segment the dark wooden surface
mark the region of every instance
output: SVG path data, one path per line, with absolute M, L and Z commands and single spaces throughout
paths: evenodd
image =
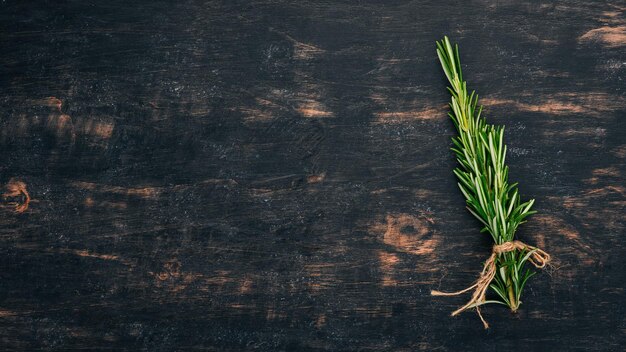
M 0 180 L 5 193 L 0 211 L 0 350 L 142 349 L 152 351 L 184 350 L 335 351 L 429 350 L 450 351 L 620 351 L 626 341 L 626 248 L 624 223 L 626 156 L 626 4 L 622 1 L 273 1 L 26 1 L 8 0 L 0 2 Z M 490 251 L 490 240 L 466 211 L 451 170 L 456 164 L 449 149 L 453 128 L 446 115 L 448 97 L 433 42 L 447 34 L 460 43 L 466 78 L 481 96 L 489 121 L 506 125 L 511 173 L 526 198 L 536 198 L 538 213 L 517 232 L 521 240 L 541 246 L 558 259 L 553 270 L 534 276 L 525 292 L 521 309 L 516 315 L 497 305 L 483 309 L 493 328 L 486 332 L 473 312 L 451 318 L 448 314 L 468 297 L 429 297 L 430 289 L 455 290 L 471 284 Z

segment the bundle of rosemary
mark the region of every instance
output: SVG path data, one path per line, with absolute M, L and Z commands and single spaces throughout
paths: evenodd
M 444 37 L 443 41 L 437 42 L 437 54 L 450 85 L 449 90 L 452 96 L 450 106 L 452 110 L 449 114 L 459 134 L 452 139 L 454 145 L 453 150 L 460 166 L 453 171 L 459 180 L 458 185 L 466 199 L 467 208 L 484 226 L 481 231 L 489 233 L 495 242 L 492 252 L 475 284 L 461 291 L 449 293 L 434 291 L 430 293 L 441 296 L 456 295 L 474 290 L 472 300 L 451 314 L 455 315 L 469 308 L 476 308 L 485 328 L 489 328 L 480 311 L 480 306 L 489 303 L 496 303 L 507 305 L 514 313 L 521 304 L 521 293 L 527 281 L 534 273 L 524 267 L 527 261 L 542 269 L 550 260 L 550 256 L 542 250 L 514 239 L 515 232 L 520 224 L 524 223 L 527 217 L 536 212 L 531 210 L 534 200 L 522 202 L 517 187 L 517 183 L 508 184 L 508 168 L 505 164 L 506 148 L 503 141 L 504 127 L 487 124 L 481 114 L 483 106 L 477 107 L 478 96 L 473 91 L 468 95 L 467 84 L 463 79 L 459 55 L 458 45 L 452 46 L 448 38 Z M 486 294 L 489 287 L 498 295 L 496 299 L 486 300 Z

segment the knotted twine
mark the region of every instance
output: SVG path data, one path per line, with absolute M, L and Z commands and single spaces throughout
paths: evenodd
M 486 292 L 497 271 L 496 262 L 498 255 L 516 250 L 529 251 L 531 254 L 527 260 L 537 268 L 544 268 L 549 262 L 551 258 L 549 254 L 542 250 L 536 247 L 528 245 L 520 241 L 516 240 L 514 241 L 506 242 L 494 245 L 492 251 L 491 255 L 485 263 L 482 271 L 477 281 L 471 286 L 458 292 L 444 292 L 432 290 L 430 295 L 439 296 L 453 296 L 462 294 L 471 290 L 475 289 L 471 299 L 465 305 L 450 314 L 454 316 L 470 308 L 475 307 L 478 314 L 486 330 L 490 327 L 483 317 L 480 311 L 480 305 L 484 304 L 486 300 Z

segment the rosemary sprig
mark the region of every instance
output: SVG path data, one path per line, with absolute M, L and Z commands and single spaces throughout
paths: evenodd
M 534 213 L 531 209 L 534 203 L 534 199 L 522 203 L 516 183 L 509 184 L 508 179 L 509 170 L 505 163 L 507 146 L 503 143 L 504 127 L 488 124 L 482 116 L 482 106 L 478 106 L 478 95 L 473 91 L 468 94 L 467 85 L 463 78 L 459 55 L 458 45 L 452 46 L 448 38 L 444 37 L 443 41 L 437 42 L 437 54 L 450 85 L 448 89 L 452 95 L 450 105 L 451 110 L 449 114 L 458 132 L 458 136 L 452 139 L 454 145 L 453 150 L 460 166 L 453 171 L 459 180 L 458 186 L 466 199 L 467 210 L 485 226 L 480 231 L 489 233 L 497 246 L 513 240 L 518 226 L 525 222 L 525 218 Z M 506 305 L 515 313 L 521 303 L 521 293 L 527 281 L 534 273 L 525 268 L 525 263 L 536 249 L 521 249 L 498 254 L 496 260 L 496 274 L 489 286 L 498 296 L 500 300 L 490 300 L 479 303 L 500 303 Z

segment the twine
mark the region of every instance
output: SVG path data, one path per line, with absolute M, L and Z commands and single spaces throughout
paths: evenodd
M 432 290 L 430 295 L 437 296 L 453 296 L 462 294 L 475 289 L 471 299 L 465 305 L 450 314 L 454 316 L 470 308 L 475 307 L 478 314 L 486 330 L 490 327 L 483 317 L 480 311 L 480 305 L 484 304 L 486 300 L 485 298 L 487 290 L 496 273 L 496 260 L 498 255 L 517 250 L 527 250 L 532 253 L 527 260 L 537 268 L 544 268 L 549 262 L 551 258 L 549 254 L 539 248 L 528 245 L 520 241 L 516 241 L 505 242 L 501 244 L 493 246 L 492 253 L 488 260 L 485 263 L 482 271 L 477 281 L 471 286 L 458 292 L 444 292 Z

